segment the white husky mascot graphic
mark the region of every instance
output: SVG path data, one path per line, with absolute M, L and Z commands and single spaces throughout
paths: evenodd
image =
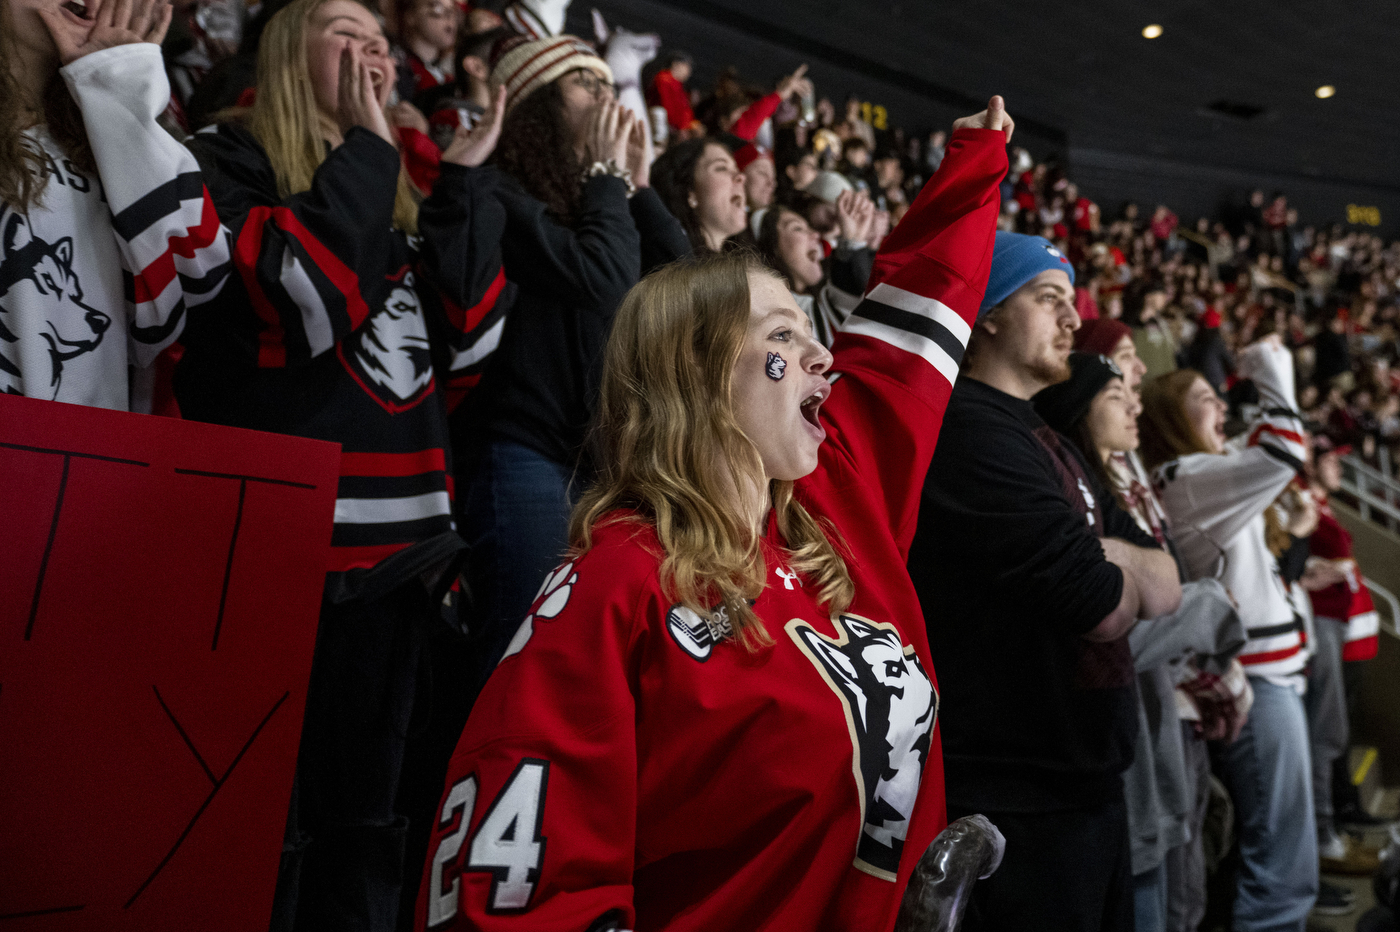
M 429 339 L 419 300 L 414 290 L 414 273 L 405 269 L 382 307 L 373 313 L 356 334 L 357 339 L 352 354 L 356 367 L 373 386 L 373 391 L 390 410 L 398 410 L 417 400 L 432 378 Z
M 48 398 L 57 399 L 65 363 L 96 350 L 112 321 L 108 315 L 84 303 L 81 283 L 73 270 L 73 242 L 69 236 L 50 243 L 35 235 L 25 215 L 2 209 L 0 213 L 0 383 L 24 384 L 27 394 L 37 395 L 41 386 L 47 385 Z M 32 360 L 47 355 L 46 372 L 22 371 L 21 360 L 32 369 Z M 40 343 L 48 354 L 24 352 L 26 345 Z M 25 308 L 25 321 L 18 320 L 20 307 Z
M 866 873 L 894 881 L 930 748 L 939 697 L 913 648 L 902 645 L 899 632 L 892 626 L 844 614 L 833 623 L 838 635 L 834 640 L 816 631 L 810 625 L 795 618 L 785 628 L 843 702 L 855 752 L 855 771 L 865 819 L 856 852 L 855 866 Z

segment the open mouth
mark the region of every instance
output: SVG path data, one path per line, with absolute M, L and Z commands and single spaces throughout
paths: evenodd
M 818 440 L 825 439 L 825 432 L 819 423 L 818 416 L 819 408 L 831 390 L 828 385 L 824 385 L 801 402 L 800 409 L 803 418 L 811 427 Z
M 84 20 L 88 18 L 87 6 L 85 0 L 66 0 L 61 4 L 61 8 Z

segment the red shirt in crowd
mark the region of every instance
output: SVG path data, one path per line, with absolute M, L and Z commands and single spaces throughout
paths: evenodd
M 681 82 L 677 80 L 670 70 L 662 70 L 655 75 L 647 95 L 647 101 L 650 106 L 662 106 L 666 109 L 668 122 L 673 132 L 677 132 L 688 129 L 696 122 L 690 102 L 689 93 Z
M 1080 196 L 1071 207 L 1071 218 L 1073 229 L 1082 232 L 1088 232 L 1092 230 L 1093 222 L 1093 216 L 1097 211 L 1096 205 L 1086 197 Z

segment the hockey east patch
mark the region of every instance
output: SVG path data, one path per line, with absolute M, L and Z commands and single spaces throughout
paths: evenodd
M 703 663 L 709 659 L 714 646 L 734 634 L 727 612 L 722 606 L 705 617 L 682 605 L 673 605 L 667 614 L 666 621 L 667 630 L 673 640 L 682 651 L 698 662 Z
M 938 694 L 912 646 L 903 645 L 899 631 L 892 625 L 843 614 L 832 622 L 838 637 L 827 637 L 799 618 L 791 620 L 784 628 L 843 704 L 853 748 L 853 768 L 863 820 L 853 866 L 883 880 L 895 881 L 928 756 L 938 708 Z

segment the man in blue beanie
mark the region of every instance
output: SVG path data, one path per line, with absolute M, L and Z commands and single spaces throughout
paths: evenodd
M 940 710 L 949 819 L 980 811 L 990 817 L 1008 839 L 1002 868 L 976 886 L 963 926 L 967 932 L 1032 929 L 1089 932 L 1133 929 L 1133 896 L 1127 819 L 1120 773 L 1131 763 L 1137 726 L 1133 663 L 1125 635 L 1137 620 L 1175 611 L 1181 593 L 1173 560 L 1102 489 L 1072 443 L 1063 440 L 1038 417 L 1029 399 L 1042 389 L 1070 377 L 1068 361 L 1079 320 L 1074 307 L 1073 268 L 1058 249 L 1041 237 L 997 233 L 988 287 L 953 391 L 925 487 L 908 567 L 924 608 L 941 694 Z

